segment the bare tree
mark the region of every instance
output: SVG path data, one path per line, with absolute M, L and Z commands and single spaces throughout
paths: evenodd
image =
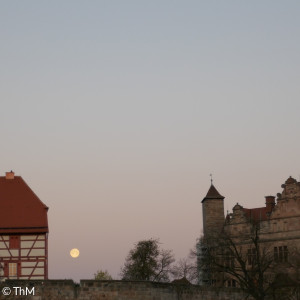
M 276 277 L 274 281 L 273 288 L 273 299 L 297 300 L 300 300 L 300 253 L 299 249 L 295 248 L 290 250 L 289 256 L 289 260 L 287 263 L 287 267 L 289 270 L 289 274 L 285 274 L 280 272 L 280 266 L 276 266 L 276 270 L 277 272 Z
M 206 239 L 202 240 L 203 249 L 202 256 L 200 260 L 201 268 L 205 270 L 208 275 L 209 284 L 222 285 L 227 282 L 227 286 L 238 286 L 249 295 L 258 300 L 264 300 L 271 290 L 274 282 L 273 261 L 274 263 L 273 255 L 269 250 L 267 246 L 263 246 L 260 240 L 259 233 L 259 226 L 253 225 L 250 233 L 234 238 L 224 230 L 218 239 Z
M 191 258 L 184 258 L 179 260 L 172 268 L 171 272 L 174 279 L 178 279 L 185 278 L 190 282 L 193 283 L 197 283 L 197 277 L 198 279 L 197 270 L 197 266 L 194 260 L 190 257 Z

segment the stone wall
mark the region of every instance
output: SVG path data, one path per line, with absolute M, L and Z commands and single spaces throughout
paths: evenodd
M 240 300 L 246 297 L 239 289 L 223 288 L 211 288 L 189 285 L 179 285 L 167 283 L 144 282 L 130 281 L 105 281 L 81 280 L 80 284 L 76 284 L 71 280 L 58 280 L 36 281 L 14 281 L 10 280 L 0 284 L 0 299 L 45 300 L 136 300 Z M 3 287 L 10 287 L 12 293 L 8 296 L 3 296 Z M 34 288 L 34 294 L 32 289 Z

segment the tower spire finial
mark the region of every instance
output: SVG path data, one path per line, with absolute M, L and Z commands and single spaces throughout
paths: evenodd
M 211 185 L 213 185 L 213 181 L 212 174 L 210 174 L 211 180 L 210 178 L 211 182 Z

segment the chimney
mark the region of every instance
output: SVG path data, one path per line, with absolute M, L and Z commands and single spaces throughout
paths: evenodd
M 268 211 L 270 211 L 274 208 L 275 204 L 275 196 L 268 196 L 264 197 L 266 198 L 266 207 Z
M 10 172 L 6 172 L 6 179 L 14 179 L 14 172 L 11 170 Z

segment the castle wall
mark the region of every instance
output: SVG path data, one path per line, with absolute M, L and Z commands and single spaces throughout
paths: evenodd
M 4 296 L 0 293 L 0 299 L 48 300 L 98 300 L 102 299 L 109 300 L 237 300 L 244 299 L 245 295 L 239 289 L 221 288 L 212 288 L 188 285 L 178 285 L 167 283 L 141 282 L 133 281 L 105 281 L 81 280 L 80 285 L 74 284 L 73 280 L 57 280 L 35 281 L 27 281 L 23 280 L 15 281 L 11 280 L 0 284 L 0 292 L 4 287 L 9 286 L 12 291 L 11 296 Z M 22 287 L 26 292 L 26 286 L 31 293 L 34 286 L 35 295 L 31 294 L 20 296 L 15 296 L 13 287 Z

